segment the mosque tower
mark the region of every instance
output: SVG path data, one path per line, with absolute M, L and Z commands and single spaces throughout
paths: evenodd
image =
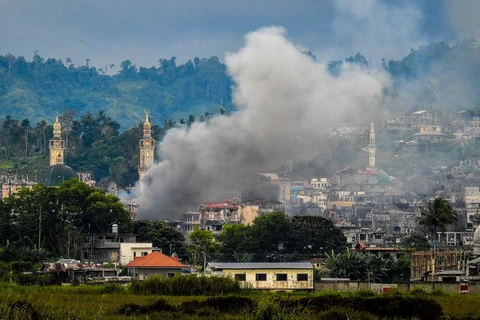
M 140 159 L 138 169 L 140 179 L 145 174 L 149 167 L 153 165 L 154 161 L 154 157 L 155 141 L 151 135 L 151 125 L 149 121 L 149 116 L 146 112 L 146 120 L 143 126 L 143 137 L 140 141 L 139 145 L 140 153 Z
M 64 163 L 64 158 L 65 142 L 61 136 L 62 128 L 57 115 L 54 125 L 53 123 L 53 138 L 49 141 L 50 159 L 50 167 L 58 164 L 63 165 Z
M 368 152 L 368 156 L 369 160 L 368 165 L 366 168 L 367 171 L 371 171 L 375 172 L 379 169 L 376 166 L 376 150 L 375 135 L 374 124 L 372 120 L 369 138 L 369 143 L 367 148 Z

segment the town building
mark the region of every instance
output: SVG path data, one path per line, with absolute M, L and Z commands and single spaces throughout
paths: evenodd
M 480 188 L 477 186 L 464 186 L 464 198 L 466 213 L 466 217 L 467 229 L 471 229 L 477 227 L 480 222 L 480 212 L 479 214 L 480 206 Z
M 214 276 L 226 276 L 239 281 L 242 287 L 258 290 L 283 291 L 295 291 L 299 290 L 306 291 L 314 291 L 313 267 L 310 262 L 289 262 L 267 263 L 212 263 L 207 263 L 206 272 Z
M 86 235 L 82 250 L 84 260 L 95 263 L 117 263 L 121 265 L 125 265 L 134 260 L 135 258 L 148 255 L 153 251 L 152 243 L 142 243 L 136 242 L 136 236 L 133 234 L 118 234 L 118 225 L 114 224 L 112 227 L 112 232 L 105 234 L 94 234 Z
M 10 196 L 14 195 L 24 188 L 33 188 L 37 183 L 37 179 L 36 175 L 31 176 L 26 172 L 19 171 L 16 170 L 12 171 L 4 171 L 0 172 L 0 182 L 2 185 L 2 200 Z
M 420 132 L 413 134 L 413 139 L 417 142 L 438 143 L 443 142 L 447 139 L 445 134 L 441 132 L 441 128 L 440 126 L 436 126 L 422 125 L 420 128 Z
M 159 276 L 164 278 L 182 274 L 182 271 L 188 271 L 189 267 L 181 263 L 177 257 L 170 257 L 160 252 L 156 251 L 144 256 L 138 257 L 126 265 L 128 275 L 132 277 L 135 280 L 145 280 L 152 276 Z
M 44 262 L 38 271 L 41 273 L 47 273 L 51 274 L 53 282 L 57 284 L 68 284 L 75 285 L 85 283 L 91 284 L 98 283 L 109 283 L 107 282 L 123 283 L 131 281 L 131 277 L 123 276 L 119 276 L 120 271 L 121 270 L 115 267 L 103 266 L 102 264 L 86 263 L 82 263 L 78 260 L 70 259 L 61 259 L 53 263 L 51 262 Z
M 223 225 L 231 223 L 241 223 L 241 217 L 239 213 L 240 207 L 239 199 L 235 199 L 233 200 L 229 200 L 218 202 L 212 202 L 208 201 L 199 206 L 197 211 L 190 211 L 183 214 L 180 224 L 182 231 L 187 234 L 193 231 L 196 226 L 202 229 L 212 231 L 215 235 L 221 232 Z

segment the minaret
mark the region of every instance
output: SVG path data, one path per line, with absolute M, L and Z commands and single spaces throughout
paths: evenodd
M 367 150 L 368 150 L 369 160 L 368 166 L 366 168 L 367 171 L 377 171 L 378 169 L 376 166 L 376 150 L 375 135 L 374 124 L 372 120 L 369 138 L 369 142 Z
M 140 179 L 144 174 L 145 174 L 149 167 L 153 165 L 154 161 L 154 157 L 155 141 L 151 135 L 151 125 L 149 119 L 148 113 L 146 113 L 146 120 L 143 126 L 143 137 L 140 141 L 139 145 L 140 153 L 140 159 L 138 169 Z
M 61 124 L 57 116 L 54 124 L 53 125 L 53 137 L 50 141 L 49 145 L 50 155 L 50 166 L 60 164 L 64 164 L 64 157 L 65 141 L 62 139 L 61 134 L 62 133 Z

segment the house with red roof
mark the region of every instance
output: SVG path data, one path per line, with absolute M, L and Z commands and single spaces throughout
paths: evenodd
M 160 252 L 153 252 L 145 256 L 137 257 L 131 262 L 126 265 L 128 274 L 135 280 L 145 280 L 154 275 L 157 275 L 161 277 L 172 277 L 175 275 L 180 275 L 182 271 L 188 269 L 188 267 L 180 262 L 177 257 L 170 257 Z

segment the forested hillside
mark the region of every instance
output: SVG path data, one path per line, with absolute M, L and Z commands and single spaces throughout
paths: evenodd
M 144 110 L 150 111 L 153 122 L 162 123 L 171 118 L 179 122 L 182 117 L 186 121 L 191 116 L 218 113 L 221 107 L 226 111 L 233 111 L 231 88 L 232 82 L 226 71 L 225 65 L 221 63 L 217 57 L 194 59 L 178 66 L 175 57 L 168 59 L 159 59 L 158 67 L 138 67 L 128 60 L 121 63 L 119 71 L 114 75 L 114 65 L 107 65 L 102 68 L 90 66 L 88 59 L 81 63 L 75 63 L 70 59 L 43 58 L 36 51 L 31 60 L 10 54 L 0 55 L 0 117 L 4 118 L 8 115 L 22 119 L 27 118 L 33 123 L 53 118 L 55 113 L 70 109 L 80 115 L 89 111 L 95 114 L 102 109 L 122 126 L 121 130 L 136 124 L 143 119 Z M 422 105 L 438 102 L 445 108 L 467 108 L 480 102 L 480 47 L 472 40 L 465 40 L 452 45 L 445 42 L 435 43 L 415 49 L 400 61 L 384 59 L 382 65 L 385 70 L 392 75 L 395 84 L 393 90 L 396 97 L 413 96 L 408 99 L 409 108 L 414 108 L 415 104 Z M 370 62 L 359 53 L 343 60 L 330 61 L 328 68 L 333 75 L 338 75 L 343 62 L 354 63 L 368 68 Z
M 69 109 L 80 115 L 89 112 L 96 113 L 102 109 L 125 128 L 136 124 L 144 118 L 144 111 L 149 109 L 153 122 L 163 122 L 167 119 L 173 118 L 178 121 L 182 118 L 187 119 L 191 116 L 202 115 L 206 113 L 218 113 L 221 107 L 228 112 L 232 109 L 230 90 L 231 82 L 225 71 L 225 66 L 215 57 L 201 59 L 197 58 L 177 67 L 175 57 L 159 60 L 159 66 L 148 68 L 135 66 L 129 60 L 122 62 L 119 72 L 114 75 L 109 75 L 114 65 L 97 68 L 89 65 L 88 59 L 83 65 L 75 65 L 70 58 L 62 59 L 49 58 L 45 59 L 36 52 L 30 62 L 23 57 L 16 57 L 10 54 L 0 56 L 0 117 L 10 116 L 23 119 L 27 118 L 34 123 L 47 119 L 52 119 L 56 113 Z

